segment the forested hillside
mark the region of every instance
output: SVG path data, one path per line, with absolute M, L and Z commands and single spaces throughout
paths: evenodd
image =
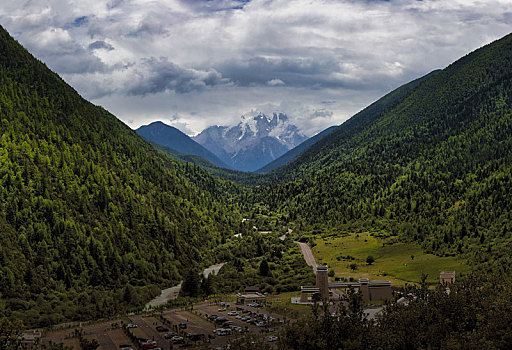
M 261 190 L 256 195 L 257 200 L 267 203 L 270 209 L 281 212 L 299 227 L 312 229 L 325 228 L 341 230 L 366 228 L 422 243 L 425 250 L 443 255 L 460 254 L 474 255 L 473 260 L 484 264 L 489 261 L 500 270 L 508 267 L 510 259 L 512 198 L 512 34 L 468 55 L 441 71 L 431 74 L 406 91 L 392 93 L 352 118 L 286 166 L 270 174 L 274 180 L 283 179 L 281 183 Z M 384 108 L 378 107 L 391 100 Z
M 71 319 L 85 319 L 113 314 L 123 310 L 137 308 L 152 295 L 160 293 L 157 286 L 170 284 L 179 280 L 188 268 L 211 262 L 210 250 L 225 238 L 234 233 L 241 218 L 235 206 L 229 204 L 228 193 L 236 193 L 238 188 L 214 178 L 196 166 L 171 160 L 160 154 L 107 111 L 86 101 L 43 64 L 35 59 L 0 27 L 0 316 L 23 319 L 26 325 L 43 325 Z
M 331 126 L 312 137 L 308 139 L 284 154 L 278 158 L 259 169 L 255 172 L 262 173 L 266 173 L 285 165 L 297 156 L 306 149 L 333 131 L 338 127 L 336 126 Z

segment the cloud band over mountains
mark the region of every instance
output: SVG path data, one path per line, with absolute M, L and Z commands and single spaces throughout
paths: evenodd
M 508 33 L 512 27 L 512 3 L 507 0 L 431 0 L 417 1 L 401 0 L 381 1 L 331 0 L 259 0 L 245 1 L 223 0 L 84 0 L 77 2 L 69 0 L 49 0 L 33 1 L 7 0 L 0 3 L 0 22 L 12 35 L 87 98 L 103 105 L 133 127 L 158 119 L 168 122 L 172 116 L 181 116 L 177 122 L 196 132 L 211 124 L 228 124 L 250 109 L 271 108 L 290 108 L 284 111 L 312 133 L 333 124 L 338 124 L 383 94 L 400 85 L 438 68 L 443 68 L 457 58 Z M 306 111 L 308 115 L 294 115 Z

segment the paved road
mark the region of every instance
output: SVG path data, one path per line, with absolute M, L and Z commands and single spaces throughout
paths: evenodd
M 317 265 L 314 257 L 309 246 L 306 243 L 295 241 L 300 247 L 306 261 L 307 265 L 312 266 L 313 268 L 314 273 L 316 274 L 316 269 Z

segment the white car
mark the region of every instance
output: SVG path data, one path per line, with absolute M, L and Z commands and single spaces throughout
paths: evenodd
M 271 335 L 273 336 L 268 336 L 267 339 L 268 342 L 273 342 L 277 340 L 278 338 L 277 336 Z
M 219 308 L 218 310 L 219 312 L 226 311 L 226 308 Z
M 237 316 L 239 315 L 237 311 L 231 311 L 226 314 L 229 316 Z
M 230 328 L 234 331 L 239 331 L 237 332 L 241 333 L 243 332 L 243 328 L 239 326 L 231 325 Z
M 219 328 L 221 329 L 216 329 L 212 332 L 218 336 L 223 336 L 230 335 L 231 333 L 231 329 Z

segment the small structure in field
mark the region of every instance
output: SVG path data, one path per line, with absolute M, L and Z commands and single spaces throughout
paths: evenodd
M 40 330 L 25 330 L 21 335 L 21 340 L 22 348 L 30 348 L 38 345 L 42 336 L 42 334 Z
M 454 283 L 455 281 L 456 272 L 454 271 L 442 271 L 440 274 L 440 282 L 442 285 Z
M 236 294 L 237 302 L 235 303 L 243 305 L 251 303 L 257 303 L 259 304 L 264 302 L 265 300 L 265 296 L 258 292 L 245 293 L 244 291 L 244 293 L 240 293 Z

